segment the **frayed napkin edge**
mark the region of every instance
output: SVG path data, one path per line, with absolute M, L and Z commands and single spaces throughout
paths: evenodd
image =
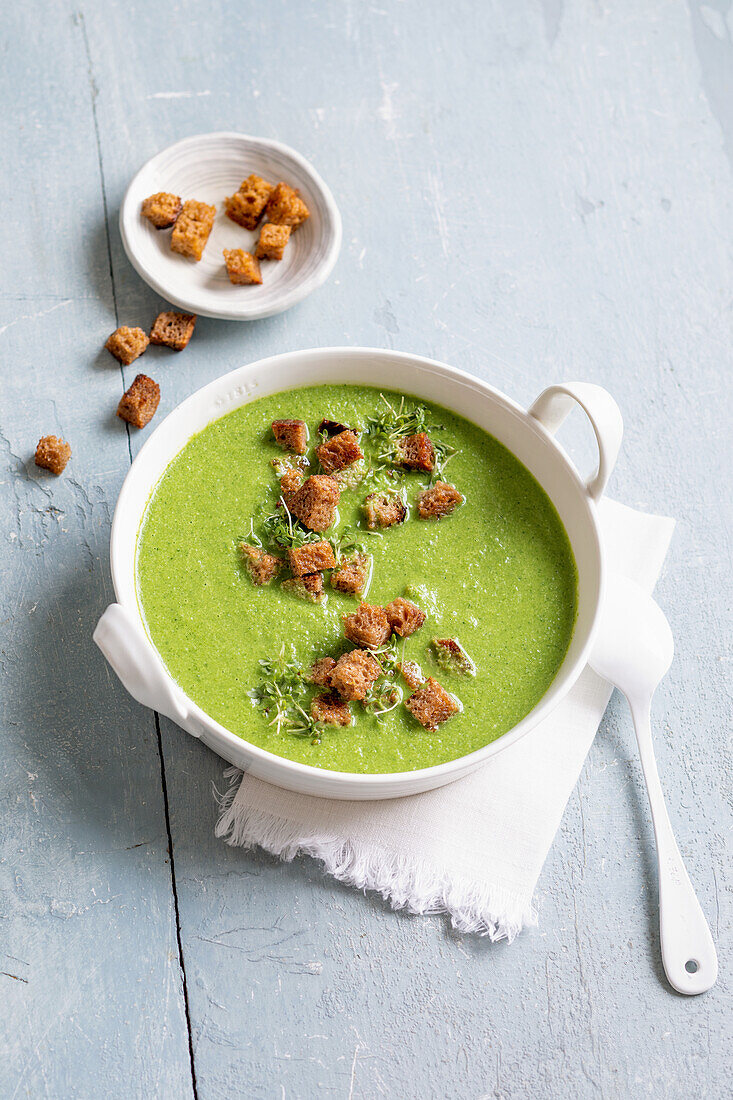
M 363 851 L 351 840 L 329 835 L 307 836 L 292 822 L 267 812 L 234 803 L 244 774 L 237 767 L 230 767 L 223 772 L 230 785 L 224 794 L 214 790 L 220 812 L 214 834 L 232 847 L 259 848 L 288 863 L 301 853 L 321 862 L 325 873 L 345 884 L 364 891 L 375 891 L 396 910 L 405 910 L 414 915 L 447 915 L 453 928 L 458 932 L 488 937 L 493 942 L 506 939 L 510 944 L 523 928 L 537 925 L 537 912 L 533 905 L 504 889 L 487 883 L 479 888 L 469 880 L 451 874 L 450 879 L 443 873 L 424 862 L 419 865 L 372 847 Z

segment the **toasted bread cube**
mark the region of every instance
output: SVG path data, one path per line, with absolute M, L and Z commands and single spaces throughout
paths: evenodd
M 280 181 L 275 187 L 268 201 L 265 213 L 268 222 L 277 225 L 288 225 L 295 231 L 309 216 L 309 210 L 297 191 Z
M 112 333 L 106 341 L 105 348 L 122 364 L 129 365 L 145 351 L 149 343 L 148 337 L 144 331 L 138 327 L 132 328 L 125 326 L 121 326 Z
M 59 476 L 65 468 L 71 456 L 71 447 L 65 440 L 53 435 L 40 437 L 35 453 L 35 465 L 48 470 Z
M 301 455 L 306 454 L 308 443 L 308 436 L 307 427 L 304 421 L 296 419 L 283 419 L 272 422 L 272 429 L 276 441 L 283 449 Z
M 317 532 L 325 531 L 331 526 L 340 497 L 340 488 L 335 479 L 326 475 L 311 475 L 291 497 L 289 509 L 306 527 Z
M 352 716 L 348 704 L 333 692 L 315 695 L 310 708 L 312 717 L 318 722 L 342 727 L 350 725 L 352 721 Z
M 419 629 L 425 621 L 426 615 L 419 607 L 410 601 L 401 597 L 398 597 L 384 608 L 392 631 L 402 637 L 409 637 Z
M 291 227 L 287 225 L 276 225 L 267 223 L 262 226 L 254 254 L 260 259 L 264 259 L 278 261 L 282 260 L 285 248 L 291 235 Z
M 374 529 L 378 527 L 384 528 L 403 523 L 407 515 L 407 508 L 400 494 L 387 491 L 369 493 L 364 502 L 364 508 L 367 520 L 368 529 Z
M 420 518 L 440 518 L 453 512 L 456 507 L 464 501 L 463 497 L 452 485 L 438 480 L 433 487 L 421 491 L 417 496 L 418 514 Z
M 316 542 L 308 543 L 298 548 L 288 548 L 287 552 L 290 569 L 295 577 L 299 577 L 333 568 L 337 565 L 331 544 L 325 540 Z
M 150 196 L 143 201 L 141 208 L 142 215 L 150 221 L 155 228 L 159 230 L 173 227 L 182 209 L 182 202 L 180 197 L 170 193 L 160 192 Z
M 345 431 L 351 431 L 354 435 L 358 435 L 357 430 L 339 422 L 328 419 L 322 419 L 318 427 L 318 434 L 325 432 L 330 437 Z
M 435 450 L 429 437 L 426 433 L 422 432 L 417 434 L 411 435 L 397 441 L 396 447 L 398 464 L 411 469 L 416 469 L 430 472 L 434 469 L 435 461 Z
M 257 225 L 274 188 L 272 184 L 252 173 L 247 179 L 243 181 L 238 190 L 234 195 L 225 199 L 225 212 L 230 219 L 248 230 L 254 230 Z
M 357 595 L 363 592 L 367 582 L 371 566 L 371 559 L 368 555 L 357 553 L 352 556 L 343 559 L 338 569 L 331 574 L 331 586 L 337 590 L 352 595 Z
M 283 565 L 282 559 L 265 551 L 261 548 L 250 544 L 242 543 L 240 549 L 246 567 L 252 581 L 257 586 L 263 586 L 268 584 L 276 577 Z
M 336 661 L 331 657 L 326 656 L 316 661 L 311 668 L 306 678 L 310 682 L 322 687 L 330 687 L 330 674 L 336 666 Z
M 192 336 L 197 319 L 196 315 L 173 311 L 164 311 L 157 316 L 150 334 L 150 343 L 165 346 L 177 351 L 185 350 Z
M 388 641 L 392 632 L 384 607 L 361 603 L 357 611 L 344 616 L 344 633 L 347 639 L 364 648 L 377 648 Z
M 117 415 L 135 427 L 142 428 L 147 425 L 154 415 L 158 407 L 160 399 L 160 389 L 157 383 L 143 374 L 138 374 L 119 402 L 117 410 Z
M 437 663 L 446 671 L 458 674 L 475 676 L 476 672 L 474 663 L 458 640 L 453 638 L 433 638 L 431 643 Z
M 299 598 L 315 603 L 321 603 L 325 596 L 322 573 L 318 572 L 300 577 L 294 577 L 283 581 L 281 587 Z
M 425 682 L 425 677 L 419 664 L 414 661 L 408 660 L 399 662 L 397 666 L 400 672 L 408 686 L 413 691 Z
M 200 261 L 212 229 L 216 213 L 216 207 L 196 200 L 189 200 L 184 202 L 171 236 L 171 250 L 196 261 Z
M 364 457 L 356 436 L 352 431 L 347 429 L 316 447 L 316 454 L 322 468 L 327 473 L 332 473 L 343 469 Z
M 252 254 L 242 249 L 225 250 L 223 252 L 227 271 L 230 282 L 235 285 L 262 285 L 262 278 L 259 260 Z
M 440 725 L 460 710 L 460 706 L 452 696 L 433 678 L 429 677 L 426 683 L 405 701 L 405 705 L 424 728 L 432 732 L 436 731 Z
M 305 478 L 304 472 L 296 467 L 294 467 L 285 471 L 280 479 L 280 484 L 281 494 L 289 510 L 292 497 L 297 490 L 302 485 Z
M 329 676 L 331 685 L 346 701 L 354 701 L 363 699 L 376 681 L 382 674 L 381 666 L 371 655 L 363 650 L 358 649 L 341 656 Z

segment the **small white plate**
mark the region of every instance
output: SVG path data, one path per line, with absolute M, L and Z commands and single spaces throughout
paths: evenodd
M 302 155 L 280 143 L 233 132 L 222 132 L 189 137 L 167 148 L 148 161 L 129 184 L 120 211 L 120 230 L 126 254 L 141 277 L 157 292 L 175 306 L 195 314 L 223 319 L 252 320 L 277 314 L 298 303 L 325 281 L 337 260 L 342 238 L 341 217 L 329 188 Z M 228 281 L 222 250 L 238 248 L 253 252 L 260 230 L 249 232 L 230 220 L 224 213 L 224 198 L 234 193 L 251 172 L 274 183 L 281 180 L 299 190 L 311 213 L 307 221 L 292 234 L 282 261 L 261 261 L 263 284 L 237 287 Z M 163 191 L 215 205 L 218 213 L 202 258 L 198 263 L 171 251 L 171 230 L 157 230 L 141 214 L 141 203 L 148 195 Z

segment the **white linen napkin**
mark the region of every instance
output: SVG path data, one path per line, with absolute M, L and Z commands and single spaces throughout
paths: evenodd
M 295 794 L 265 783 L 230 767 L 226 773 L 231 785 L 222 800 L 216 835 L 233 846 L 259 847 L 287 861 L 301 852 L 321 860 L 327 873 L 358 888 L 377 890 L 391 905 L 418 914 L 448 914 L 456 930 L 512 940 L 525 925 L 538 921 L 532 901 L 535 885 L 566 806 L 611 695 L 612 687 L 587 668 L 571 691 L 549 717 L 518 742 L 467 777 L 433 791 L 400 799 L 364 802 L 342 802 Z M 607 499 L 601 504 L 600 515 L 610 569 L 622 573 L 651 593 L 661 570 L 675 525 L 671 519 L 644 514 Z

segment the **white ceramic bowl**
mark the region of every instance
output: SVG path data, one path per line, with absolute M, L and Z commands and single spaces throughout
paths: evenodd
M 341 217 L 330 190 L 310 164 L 297 152 L 281 143 L 238 133 L 221 132 L 189 137 L 158 153 L 141 168 L 128 187 L 120 211 L 120 231 L 126 254 L 139 274 L 160 295 L 183 310 L 205 316 L 238 320 L 253 320 L 282 312 L 304 299 L 326 280 L 338 257 L 342 238 Z M 292 234 L 282 261 L 262 261 L 263 283 L 259 286 L 235 286 L 230 283 L 224 264 L 223 249 L 240 248 L 253 252 L 260 230 L 247 231 L 224 215 L 224 198 L 234 193 L 250 172 L 274 182 L 282 180 L 300 191 L 311 213 L 307 221 Z M 148 195 L 162 191 L 172 192 L 184 199 L 196 199 L 217 206 L 217 215 L 201 261 L 196 262 L 170 250 L 171 230 L 157 230 L 141 214 L 141 203 Z
M 617 456 L 623 432 L 618 406 L 603 388 L 583 382 L 547 388 L 527 411 L 485 383 L 452 367 L 407 354 L 371 349 L 330 348 L 287 353 L 244 366 L 216 380 L 186 399 L 161 423 L 138 454 L 124 482 L 115 511 L 111 536 L 111 570 L 117 601 L 104 612 L 93 637 L 128 691 L 140 702 L 163 713 L 230 762 L 271 783 L 302 793 L 344 799 L 372 799 L 402 796 L 434 788 L 465 775 L 497 753 L 511 746 L 553 709 L 572 686 L 585 666 L 597 624 L 604 583 L 603 554 L 596 509 Z M 207 715 L 170 677 L 146 632 L 137 601 L 135 561 L 137 535 L 146 502 L 168 464 L 192 436 L 210 422 L 255 398 L 299 386 L 341 382 L 361 383 L 404 391 L 449 407 L 494 435 L 529 469 L 551 498 L 566 528 L 576 558 L 579 580 L 578 617 L 568 653 L 550 688 L 531 712 L 501 738 L 470 754 L 444 764 L 405 773 L 363 775 L 323 770 L 276 756 L 236 736 Z M 552 436 L 576 401 L 584 408 L 595 430 L 600 455 L 598 473 L 586 484 Z

